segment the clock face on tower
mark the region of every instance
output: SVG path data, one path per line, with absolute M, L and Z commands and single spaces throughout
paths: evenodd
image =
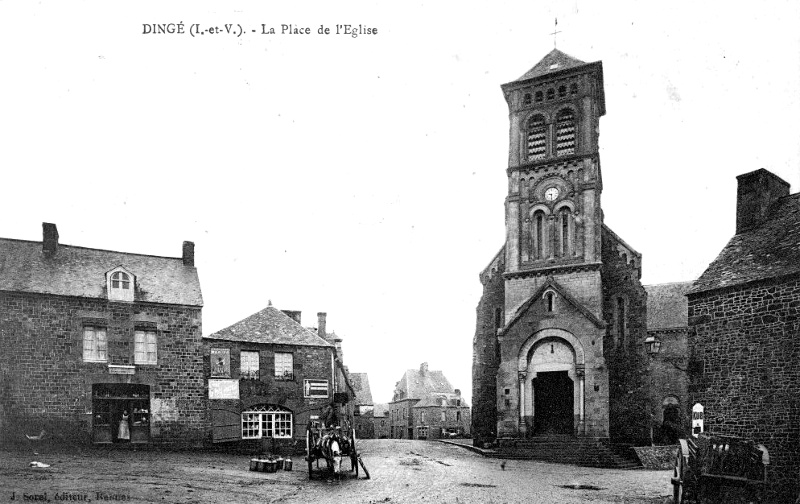
M 554 187 L 550 187 L 545 191 L 544 195 L 546 200 L 549 201 L 553 201 L 557 199 L 559 195 L 559 191 L 558 188 Z

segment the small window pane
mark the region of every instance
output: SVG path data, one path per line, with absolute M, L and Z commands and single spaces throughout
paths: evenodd
M 259 377 L 259 353 L 256 351 L 241 351 L 241 367 L 240 374 L 241 378 L 258 379 Z

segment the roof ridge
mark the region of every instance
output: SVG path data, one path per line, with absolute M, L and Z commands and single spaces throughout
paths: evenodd
M 150 257 L 154 258 L 182 260 L 182 257 L 154 255 L 135 252 L 128 252 L 124 251 L 89 247 L 59 243 L 57 248 L 66 248 L 86 250 L 115 253 L 117 254 L 132 255 L 143 257 Z M 0 241 L 7 241 L 32 244 L 42 244 L 42 241 L 30 240 L 25 240 L 10 238 L 0 237 Z

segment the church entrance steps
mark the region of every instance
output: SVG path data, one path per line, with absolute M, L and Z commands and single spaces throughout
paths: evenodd
M 578 438 L 562 435 L 550 435 L 525 439 L 503 438 L 498 440 L 498 445 L 494 452 L 486 455 L 496 458 L 523 460 L 524 459 L 591 467 L 628 469 L 641 468 L 641 464 L 635 453 L 629 446 L 615 445 L 603 439 L 587 438 Z

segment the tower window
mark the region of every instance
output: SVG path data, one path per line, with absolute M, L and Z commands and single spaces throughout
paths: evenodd
M 570 94 L 574 95 L 578 93 L 578 84 L 576 83 L 572 83 L 570 86 Z
M 563 97 L 567 96 L 567 89 L 565 85 L 561 85 L 558 89 L 558 93 L 559 97 Z
M 547 91 L 547 100 L 551 100 L 555 98 L 555 91 L 553 88 L 549 88 Z
M 534 259 L 543 259 L 545 251 L 544 246 L 544 236 L 545 232 L 544 229 L 545 221 L 544 214 L 542 211 L 538 211 L 534 214 L 533 223 L 533 228 L 532 232 L 533 240 L 532 254 Z
M 571 232 L 571 213 L 568 208 L 564 208 L 559 212 L 560 228 L 559 234 L 560 240 L 560 246 L 558 251 L 562 257 L 569 257 L 572 247 Z
M 538 103 L 543 101 L 544 97 L 543 92 L 541 91 L 536 91 L 535 94 L 535 102 Z
M 525 106 L 530 105 L 532 102 L 532 98 L 530 93 L 526 93 L 524 94 L 523 103 Z
M 544 116 L 540 115 L 535 115 L 528 121 L 527 144 L 527 149 L 528 159 L 532 161 L 545 158 L 546 152 L 546 128 Z
M 497 307 L 496 309 L 495 307 L 495 329 L 500 329 L 502 326 L 502 312 L 501 308 Z
M 545 301 L 546 307 L 548 312 L 553 312 L 554 310 L 554 293 L 552 292 L 547 292 L 545 295 Z
M 561 156 L 575 153 L 575 117 L 572 109 L 563 109 L 558 113 L 556 131 L 556 155 Z

